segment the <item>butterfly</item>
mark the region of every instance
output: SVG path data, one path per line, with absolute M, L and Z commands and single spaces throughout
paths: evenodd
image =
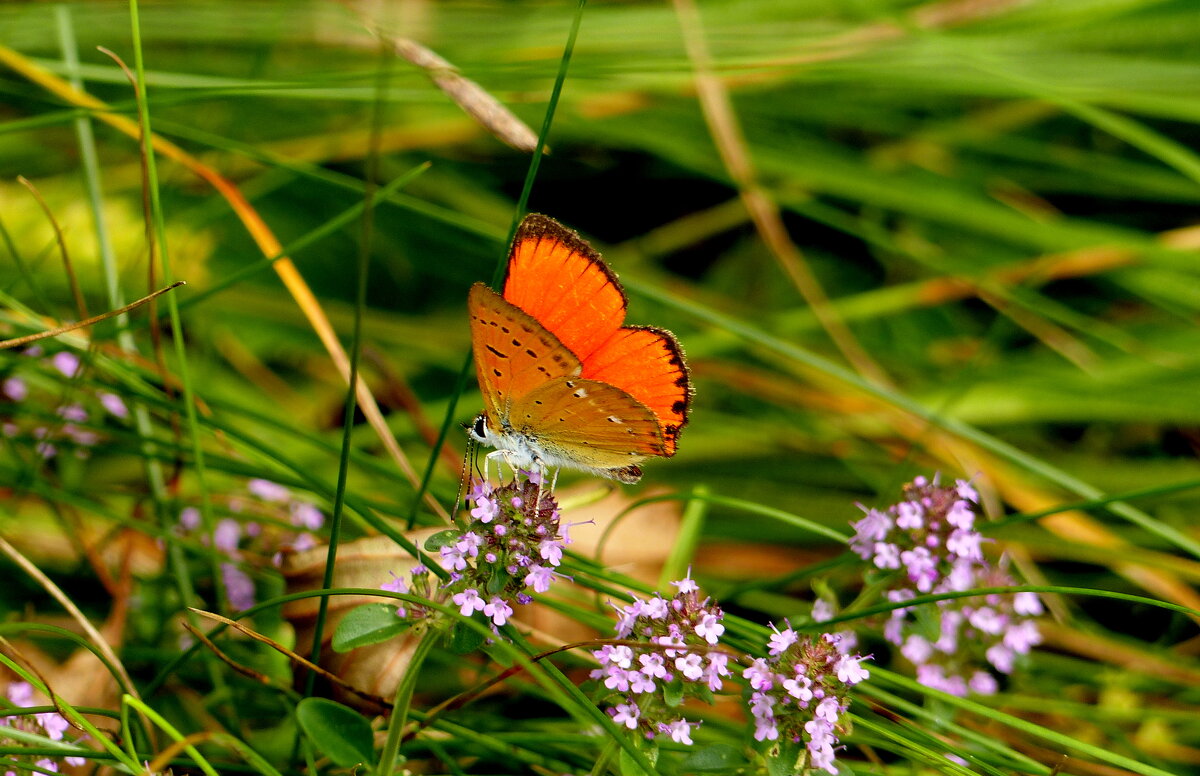
M 531 213 L 522 222 L 511 245 L 502 296 L 480 282 L 471 287 L 468 298 L 473 353 L 485 409 L 468 430 L 474 441 L 496 448 L 514 468 L 573 468 L 627 483 L 636 483 L 643 474 L 638 464 L 649 458 L 674 456 L 680 432 L 687 421 L 693 389 L 681 346 L 670 332 L 652 327 L 624 326 L 627 299 L 614 272 L 579 235 L 546 216 Z

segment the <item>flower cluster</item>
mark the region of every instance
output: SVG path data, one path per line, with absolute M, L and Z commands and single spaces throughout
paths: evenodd
M 699 724 L 677 716 L 673 709 L 688 695 L 706 697 L 722 688 L 724 677 L 730 676 L 729 654 L 715 650 L 725 629 L 722 610 L 707 598 L 701 599 L 696 581 L 687 577 L 672 584 L 678 592 L 669 601 L 657 594 L 648 600 L 635 599 L 633 603 L 618 610 L 617 635 L 619 639 L 637 641 L 639 646 L 607 644 L 592 653 L 601 666 L 590 673 L 608 692 L 616 695 L 608 711 L 615 722 L 633 730 L 641 730 L 648 739 L 664 733 L 677 743 L 692 744 L 691 729 Z
M 513 613 L 511 600 L 525 606 L 534 599 L 527 591 L 544 594 L 559 574 L 555 569 L 561 564 L 564 546 L 570 543 L 565 526 L 561 526 L 557 501 L 538 473 L 519 473 L 511 482 L 495 488 L 486 481 L 475 482 L 469 496 L 472 521 L 465 531 L 438 535 L 436 544 L 443 565 L 451 574 L 450 583 L 457 591 L 451 599 L 465 617 L 480 610 L 497 627 L 504 625 Z
M 755 723 L 754 739 L 773 741 L 781 737 L 790 742 L 804 745 L 810 767 L 836 774 L 835 757 L 840 719 L 848 706 L 847 689 L 869 677 L 869 671 L 860 663 L 867 658 L 851 653 L 839 634 L 826 634 L 817 638 L 800 635 L 789 627 L 779 631 L 775 626 L 768 643 L 768 658 L 757 658 L 742 672 L 751 689 L 750 707 Z
M 6 727 L 42 735 L 54 741 L 63 741 L 70 726 L 67 720 L 58 712 L 45 712 L 24 716 L 12 716 L 0 717 L 0 728 Z M 14 681 L 8 685 L 6 695 L 9 702 L 19 708 L 41 705 L 35 701 L 33 688 L 28 682 Z M 45 771 L 59 772 L 59 762 L 49 757 L 41 757 L 32 764 Z M 86 758 L 71 756 L 63 757 L 66 764 L 73 766 L 81 766 L 87 763 Z M 4 732 L 0 729 L 0 740 Z
M 981 550 L 982 535 L 974 528 L 977 492 L 962 479 L 949 488 L 919 477 L 904 487 L 905 500 L 883 511 L 872 509 L 853 526 L 857 531 L 850 544 L 853 550 L 880 569 L 902 571 L 903 581 L 888 588 L 887 599 L 897 603 L 928 593 L 962 592 L 973 588 L 1013 585 L 1013 580 L 1003 570 L 991 568 Z M 959 697 L 970 691 L 987 694 L 997 691 L 997 680 L 984 666 L 984 661 L 1001 674 L 1011 673 L 1016 657 L 1042 641 L 1033 618 L 1042 613 L 1042 605 L 1035 594 L 1024 592 L 1010 596 L 994 595 L 938 601 L 935 607 L 904 607 L 894 610 L 882 631 L 886 640 L 900 648 L 901 653 L 916 666 L 918 682 Z
M 216 521 L 211 536 L 203 535 L 200 540 L 209 544 L 226 558 L 220 564 L 221 577 L 231 608 L 241 611 L 255 604 L 255 583 L 240 565 L 248 554 L 272 554 L 272 563 L 277 566 L 281 564 L 283 551 L 301 552 L 317 546 L 315 532 L 323 526 L 325 517 L 316 506 L 293 495 L 286 487 L 264 479 L 252 479 L 247 482 L 245 493 L 230 495 L 224 505 L 231 514 Z M 181 511 L 176 531 L 182 535 L 189 535 L 201 530 L 202 518 L 199 508 L 190 505 Z
M 434 591 L 430 573 L 427 567 L 421 564 L 416 564 L 410 569 L 408 582 L 391 571 L 392 578 L 380 585 L 380 589 L 402 594 L 411 594 L 429 600 L 434 600 Z M 398 617 L 405 618 L 416 621 L 424 618 L 430 615 L 433 611 L 424 606 L 407 603 L 400 603 L 395 610 Z
M 81 384 L 67 392 L 68 399 L 63 399 L 63 391 L 50 381 L 57 375 L 58 380 L 75 378 L 81 371 L 80 357 L 70 351 L 60 351 L 46 358 L 42 347 L 34 346 L 21 352 L 31 360 L 21 365 L 22 370 L 0 370 L 0 434 L 13 439 L 29 438 L 38 457 L 49 460 L 56 458 L 63 449 L 70 449 L 77 458 L 88 458 L 91 450 L 100 442 L 106 416 L 117 422 L 128 420 L 129 408 L 118 395 Z M 23 405 L 20 415 L 6 413 L 7 405 Z M 44 409 L 40 412 L 30 405 L 44 402 Z

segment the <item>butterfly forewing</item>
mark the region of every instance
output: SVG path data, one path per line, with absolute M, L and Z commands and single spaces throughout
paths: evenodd
M 510 420 L 515 430 L 534 438 L 542 449 L 586 469 L 617 469 L 636 463 L 648 457 L 664 455 L 663 439 L 657 419 L 650 410 L 624 391 L 606 383 L 586 379 L 565 377 L 551 381 L 512 402 Z
M 545 216 L 530 214 L 521 224 L 512 246 L 503 297 L 536 319 L 580 359 L 585 359 L 612 335 L 623 323 L 626 305 L 625 297 L 615 276 L 597 253 L 574 232 Z
M 679 344 L 669 331 L 646 327 L 623 327 L 616 332 L 583 362 L 581 377 L 610 384 L 626 392 L 654 413 L 661 426 L 665 457 L 674 455 L 678 434 L 686 422 L 691 395 L 690 378 Z
M 487 413 L 494 420 L 507 421 L 513 404 L 556 378 L 577 376 L 581 368 L 580 362 L 569 349 L 536 320 L 504 299 L 485 285 L 478 283 L 471 288 L 468 301 L 472 339 L 478 378 Z

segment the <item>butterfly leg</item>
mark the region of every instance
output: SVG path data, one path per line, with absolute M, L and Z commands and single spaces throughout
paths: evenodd
M 542 508 L 543 489 L 546 478 L 547 468 L 538 461 L 541 475 L 539 479 L 536 505 L 538 510 Z M 561 468 L 556 468 L 553 474 L 549 488 L 549 494 L 553 495 L 556 487 L 558 474 Z
M 484 457 L 484 482 L 490 482 L 490 461 L 496 457 L 503 457 L 507 463 L 509 460 L 509 451 L 502 449 L 498 449 L 487 453 Z

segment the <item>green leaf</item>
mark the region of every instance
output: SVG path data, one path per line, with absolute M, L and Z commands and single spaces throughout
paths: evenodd
M 426 551 L 434 552 L 445 546 L 451 546 L 461 539 L 461 532 L 455 529 L 448 529 L 436 533 L 427 538 L 423 546 Z
M 740 749 L 729 744 L 715 744 L 695 750 L 684 759 L 681 770 L 686 772 L 695 771 L 716 771 L 725 770 L 744 763 L 745 761 Z
M 667 683 L 663 686 L 663 695 L 666 705 L 671 708 L 677 707 L 683 702 L 684 686 L 682 681 L 677 675 L 671 682 Z
M 332 640 L 333 649 L 337 652 L 347 652 L 355 648 L 383 642 L 407 630 L 411 623 L 407 619 L 397 616 L 397 607 L 391 604 L 375 603 L 357 607 L 344 616 L 338 624 Z
M 807 750 L 802 746 L 789 741 L 779 741 L 771 747 L 769 751 L 764 757 L 770 776 L 791 776 L 803 770 L 803 765 L 806 760 Z
M 512 579 L 505 569 L 500 567 L 493 567 L 489 576 L 486 591 L 489 596 L 499 595 L 502 592 Z
M 453 653 L 461 655 L 469 654 L 479 648 L 484 643 L 485 636 L 476 629 L 469 626 L 463 622 L 456 622 L 448 635 L 447 646 Z
M 646 771 L 630 754 L 626 749 L 622 747 L 619 756 L 619 771 L 622 776 L 646 776 Z M 635 747 L 642 751 L 651 765 L 656 765 L 659 753 L 657 745 L 643 740 L 635 743 Z
M 359 714 L 346 706 L 327 699 L 317 698 L 306 698 L 297 705 L 297 719 L 302 729 L 316 750 L 327 756 L 339 767 L 352 767 L 360 763 L 371 762 L 373 758 L 373 736 L 369 723 Z

